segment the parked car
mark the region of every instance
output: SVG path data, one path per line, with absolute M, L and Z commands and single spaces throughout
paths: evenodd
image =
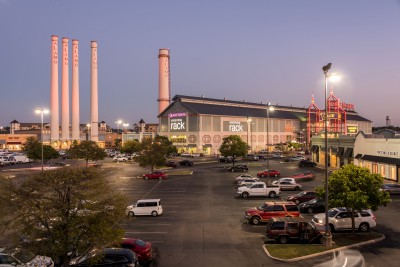
M 316 163 L 308 160 L 300 160 L 298 164 L 299 167 L 316 167 L 317 165 Z
M 272 153 L 272 158 L 284 158 L 284 155 L 275 153 L 273 155 Z
M 167 174 L 163 172 L 159 171 L 153 171 L 155 172 L 148 173 L 143 175 L 143 178 L 146 179 L 165 179 L 167 178 Z
M 139 262 L 137 256 L 132 250 L 123 248 L 105 248 L 101 250 L 94 250 L 88 253 L 81 256 L 75 258 L 70 261 L 69 266 L 91 266 L 95 267 L 100 266 L 113 266 L 134 267 L 139 266 Z
M 161 203 L 161 199 L 141 199 L 136 202 L 136 204 L 128 206 L 126 210 L 126 215 L 131 217 L 141 215 L 150 215 L 154 217 L 155 217 L 162 214 L 163 213 L 163 209 Z
M 281 178 L 272 182 L 272 184 L 276 184 L 282 181 L 292 182 L 294 183 L 296 182 L 295 178 L 289 177 L 283 177 L 285 178 Z
M 257 173 L 257 177 L 278 177 L 280 176 L 280 172 L 277 170 L 270 170 L 266 169 L 266 170 L 261 171 Z
M 240 175 L 234 178 L 233 183 L 238 183 L 243 180 L 245 179 L 254 178 L 255 178 L 255 177 L 249 174 L 243 174 L 241 175 Z
M 124 156 L 116 156 L 113 158 L 113 162 L 125 162 L 129 161 L 128 157 Z
M 347 230 L 352 229 L 351 211 L 350 211 L 345 208 L 334 208 L 328 210 L 328 219 L 330 231 L 333 232 L 336 230 Z M 367 232 L 371 228 L 376 226 L 376 219 L 372 211 L 368 209 L 369 210 L 356 211 L 354 212 L 355 228 L 362 232 Z M 318 227 L 325 227 L 325 213 L 321 213 L 319 214 L 315 214 L 313 218 L 312 217 L 312 222 Z
M 295 241 L 305 243 L 323 243 L 323 237 L 325 232 L 323 230 L 319 230 L 311 223 L 303 218 L 297 217 L 274 217 L 269 219 L 266 228 L 266 237 L 269 239 L 274 239 L 278 243 L 285 244 L 291 241 Z
M 310 214 L 315 213 L 321 213 L 325 212 L 325 203 L 323 199 L 319 198 L 314 198 L 314 199 L 304 202 L 299 205 L 299 209 L 301 213 L 306 213 Z
M 275 182 L 275 181 L 271 184 L 276 185 L 278 185 L 280 187 L 281 191 L 286 190 L 293 190 L 298 191 L 302 190 L 303 187 L 304 186 L 295 182 L 285 181 L 281 181 Z
M 8 267 L 25 266 L 31 266 L 50 267 L 54 267 L 54 262 L 50 257 L 44 256 L 36 255 L 31 252 L 24 249 L 18 248 L 12 248 L 8 249 L 0 249 L 0 266 Z
M 120 245 L 123 248 L 132 250 L 136 255 L 141 265 L 144 266 L 148 265 L 153 259 L 153 251 L 152 244 L 149 242 L 144 241 L 140 239 L 128 238 L 123 238 Z
M 235 161 L 236 162 L 237 160 L 236 159 L 234 160 L 232 156 L 224 157 L 225 156 L 220 156 L 218 161 L 221 162 L 225 162 L 227 163 Z
M 173 167 L 174 168 L 178 166 L 178 164 L 174 161 L 167 161 L 165 164 L 165 166 L 169 167 Z
M 308 201 L 317 197 L 315 192 L 313 191 L 304 191 L 297 194 L 288 196 L 286 200 L 289 201 L 295 202 L 298 206 L 301 203 Z
M 300 213 L 295 203 L 291 202 L 265 202 L 263 205 L 256 208 L 252 208 L 245 211 L 245 215 L 244 218 L 252 224 L 256 225 L 262 222 L 267 222 L 270 218 L 275 217 L 299 217 Z
M 390 195 L 395 194 L 400 194 L 400 184 L 394 183 L 387 183 L 382 186 L 381 190 L 384 191 L 388 192 Z
M 246 165 L 234 165 L 236 166 L 232 166 L 228 168 L 228 171 L 235 172 L 241 171 L 244 172 L 248 171 L 248 166 Z
M 255 178 L 249 178 L 242 180 L 238 182 L 238 187 L 244 186 L 248 186 L 247 187 L 251 185 L 256 182 L 259 182 L 259 178 L 253 177 Z
M 193 166 L 194 165 L 193 161 L 185 160 L 181 160 L 183 161 L 179 161 L 179 165 L 182 166 Z
M 255 182 L 249 186 L 244 186 L 238 187 L 237 194 L 238 196 L 242 198 L 255 197 L 268 197 L 266 196 L 273 198 L 280 194 L 280 187 L 278 186 L 272 185 L 268 185 L 264 182 Z
M 314 178 L 315 178 L 315 174 L 311 172 L 304 172 L 306 173 L 301 173 L 289 176 L 290 178 L 294 178 L 296 180 L 310 180 Z
M 293 156 L 289 158 L 289 161 L 297 161 L 306 160 L 308 159 L 304 156 L 296 155 L 297 156 Z

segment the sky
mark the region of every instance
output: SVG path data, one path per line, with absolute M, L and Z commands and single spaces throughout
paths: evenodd
M 23 122 L 40 122 L 40 116 L 33 111 L 38 108 L 50 108 L 50 59 L 51 35 L 58 35 L 60 49 L 62 36 L 71 39 L 79 39 L 80 121 L 85 124 L 90 121 L 90 42 L 94 40 L 98 42 L 98 67 L 99 119 L 116 128 L 115 120 L 121 120 L 132 125 L 142 119 L 147 123 L 158 123 L 158 53 L 160 48 L 170 48 L 171 98 L 176 95 L 201 96 L 212 98 L 261 103 L 270 102 L 275 105 L 309 107 L 313 96 L 316 104 L 323 110 L 325 89 L 322 67 L 328 63 L 333 63 L 330 72 L 339 73 L 342 78 L 338 83 L 329 82 L 328 87 L 340 101 L 354 105 L 356 111 L 362 116 L 372 121 L 374 126 L 384 126 L 389 115 L 393 126 L 400 126 L 399 102 L 400 98 L 399 66 L 400 58 L 400 0 L 351 0 L 324 1 L 318 0 L 258 0 L 248 1 L 226 0 L 171 0 L 165 1 L 113 0 L 0 0 L 0 126 L 9 126 L 12 120 Z M 61 97 L 61 72 L 59 72 L 59 88 Z M 45 114 L 44 121 L 49 122 L 50 116 Z

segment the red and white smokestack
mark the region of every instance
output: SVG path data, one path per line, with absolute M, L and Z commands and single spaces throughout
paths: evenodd
M 91 139 L 89 140 L 97 142 L 98 140 L 98 72 L 97 49 L 97 42 L 92 40 L 91 45 L 91 115 L 90 113 L 91 119 L 91 128 L 90 126 Z
M 77 40 L 72 40 L 72 96 L 72 140 L 79 140 L 80 138 L 80 130 L 79 126 L 80 124 L 79 117 L 80 113 L 79 108 L 79 48 L 78 50 L 79 41 Z
M 159 104 L 159 108 L 158 112 L 159 114 L 167 108 L 170 102 L 170 74 L 169 53 L 169 49 L 159 49 L 159 57 L 158 55 L 159 61 L 159 96 L 158 100 Z
M 68 45 L 69 39 L 63 36 L 62 41 L 62 70 L 61 93 L 61 139 L 65 141 L 69 139 L 69 124 L 70 123 L 69 116 L 69 47 Z
M 51 61 L 50 96 L 50 121 L 51 141 L 59 141 L 59 107 L 58 84 L 58 36 L 52 35 L 51 38 Z

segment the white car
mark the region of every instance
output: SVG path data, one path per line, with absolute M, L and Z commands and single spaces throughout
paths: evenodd
M 336 230 L 347 230 L 352 229 L 352 225 L 351 214 L 346 208 L 334 208 L 328 210 L 328 215 L 329 219 L 328 219 L 330 231 L 333 232 Z M 355 228 L 362 232 L 367 232 L 371 228 L 376 226 L 376 219 L 372 211 L 368 209 L 369 210 L 363 210 L 359 212 L 354 212 Z M 321 213 L 319 214 L 315 214 L 311 221 L 317 228 L 321 229 L 325 229 L 325 213 Z
M 296 180 L 293 178 L 285 177 L 287 178 L 281 178 L 272 182 L 272 185 L 276 185 L 283 181 L 287 182 L 296 183 Z
M 113 161 L 116 162 L 126 162 L 130 160 L 126 157 L 124 156 L 123 156 L 117 156 L 113 158 Z
M 300 155 L 296 156 L 293 156 L 288 159 L 291 161 L 296 161 L 307 160 L 307 158 L 303 156 L 298 156 Z
M 257 178 L 249 174 L 243 174 L 241 175 L 240 175 L 235 178 L 234 179 L 233 181 L 234 183 L 238 183 L 243 180 L 248 179 L 255 178 Z
M 247 187 L 251 185 L 256 182 L 259 182 L 259 178 L 253 177 L 254 178 L 249 178 L 242 180 L 238 182 L 238 187 L 244 186 L 248 186 Z

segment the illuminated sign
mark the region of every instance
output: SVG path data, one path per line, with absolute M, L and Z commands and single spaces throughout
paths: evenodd
M 381 155 L 392 156 L 398 156 L 399 154 L 399 152 L 387 151 L 377 151 L 377 153 Z
M 167 115 L 171 118 L 178 117 L 185 117 L 188 115 L 185 113 L 171 113 Z
M 341 109 L 348 111 L 351 110 L 349 111 L 354 111 L 354 104 L 350 104 L 343 102 L 341 102 L 340 105 Z
M 358 132 L 358 126 L 347 126 L 347 133 L 350 134 L 357 134 Z
M 247 122 L 233 121 L 224 121 L 223 124 L 223 129 L 224 131 L 233 132 L 243 132 L 247 131 Z
M 182 118 L 175 118 L 170 120 L 170 130 L 173 131 L 184 131 L 186 130 L 185 125 L 186 122 L 184 120 L 186 119 Z

